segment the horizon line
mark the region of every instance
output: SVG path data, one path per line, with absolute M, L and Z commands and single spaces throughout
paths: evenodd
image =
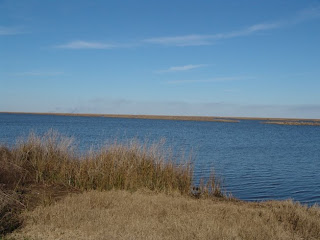
M 68 116 L 91 117 L 98 117 L 121 118 L 137 119 L 170 120 L 190 120 L 194 119 L 194 121 L 203 121 L 222 120 L 280 120 L 299 120 L 320 121 L 320 118 L 295 118 L 273 117 L 253 117 L 247 116 L 243 117 L 231 116 L 233 117 L 223 116 L 216 116 L 182 115 L 170 115 L 156 114 L 158 115 L 150 114 L 122 114 L 100 113 L 81 113 L 59 112 L 22 112 L 18 111 L 16 112 L 0 111 L 0 114 L 22 114 L 45 115 Z M 198 120 L 195 119 L 198 118 Z

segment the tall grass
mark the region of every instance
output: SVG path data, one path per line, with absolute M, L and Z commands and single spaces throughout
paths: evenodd
M 23 204 L 23 197 L 19 205 L 14 197 L 5 200 L 4 197 L 17 192 L 26 192 L 25 187 L 45 185 L 58 186 L 81 190 L 106 190 L 117 189 L 134 191 L 141 188 L 145 188 L 154 191 L 168 193 L 178 191 L 183 195 L 204 196 L 222 196 L 220 187 L 212 177 L 208 184 L 204 184 L 198 188 L 196 194 L 192 191 L 193 175 L 193 168 L 189 157 L 178 158 L 168 152 L 161 142 L 151 144 L 146 142 L 142 143 L 136 140 L 132 140 L 125 143 L 111 143 L 96 151 L 89 151 L 83 154 L 79 154 L 72 138 L 64 137 L 55 131 L 50 131 L 42 136 L 32 134 L 25 140 L 21 140 L 11 147 L 0 146 L 0 190 L 4 193 L 0 195 L 1 204 L 0 209 L 0 219 L 4 219 L 4 215 L 8 216 L 11 206 L 17 206 L 17 213 Z
M 189 193 L 192 182 L 192 167 L 190 161 L 183 159 L 175 159 L 172 154 L 167 154 L 161 144 L 162 143 L 154 144 L 140 143 L 135 139 L 124 144 L 115 142 L 104 147 L 97 151 L 91 151 L 80 156 L 75 150 L 72 139 L 63 137 L 59 134 L 52 131 L 41 137 L 32 133 L 26 141 L 21 141 L 11 149 L 5 148 L 6 156 L 1 158 L 1 164 L 5 166 L 1 181 L 4 182 L 16 182 L 16 184 L 38 183 L 49 184 L 61 184 L 71 186 L 83 190 L 93 189 L 104 190 L 116 189 L 135 190 L 142 187 L 158 191 L 173 191 L 177 190 L 183 194 Z M 14 166 L 15 171 L 11 172 Z M 7 171 L 9 167 L 11 171 Z

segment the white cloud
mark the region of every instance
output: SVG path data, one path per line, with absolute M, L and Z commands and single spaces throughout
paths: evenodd
M 187 35 L 183 36 L 163 37 L 151 38 L 143 40 L 145 42 L 155 44 L 166 45 L 185 46 L 195 46 L 206 45 L 210 45 L 211 43 L 212 42 L 208 41 L 210 39 L 210 35 Z
M 209 45 L 215 43 L 212 41 L 216 40 L 232 38 L 249 35 L 259 31 L 268 30 L 277 28 L 281 27 L 284 23 L 278 22 L 279 23 L 274 23 L 256 24 L 251 26 L 247 28 L 236 31 L 229 32 L 209 35 L 187 35 L 181 36 L 165 37 L 153 38 L 145 39 L 144 42 L 163 45 L 184 46 L 192 46 Z
M 73 41 L 66 44 L 55 46 L 58 48 L 75 49 L 111 49 L 117 47 L 116 45 L 112 44 L 97 42 L 79 41 Z
M 241 90 L 237 89 L 225 89 L 224 92 L 231 93 L 239 92 Z
M 193 83 L 202 83 L 219 82 L 233 81 L 247 79 L 252 79 L 252 77 L 215 77 L 217 78 L 205 79 L 199 79 L 181 80 L 177 80 L 167 81 L 167 83 L 172 84 L 176 84 Z
M 299 15 L 294 19 L 297 21 L 304 21 L 315 18 L 319 18 L 320 16 L 320 5 L 318 4 L 319 5 L 309 8 L 305 9 L 299 13 Z
M 278 22 L 274 23 L 270 23 L 260 24 L 256 24 L 251 26 L 245 30 L 244 29 L 244 33 L 250 33 L 258 31 L 273 29 L 281 27 L 283 24 L 281 22 Z
M 21 34 L 22 32 L 21 30 L 16 27 L 8 27 L 0 26 L 0 35 L 12 35 Z
M 198 65 L 191 64 L 187 64 L 189 65 L 179 66 L 174 66 L 169 68 L 165 70 L 156 71 L 160 73 L 166 72 L 170 72 L 185 71 L 189 70 L 203 67 L 208 66 L 207 64 L 196 64 Z
M 53 76 L 65 74 L 62 72 L 48 72 L 34 71 L 30 71 L 28 72 L 15 73 L 14 75 L 19 76 Z
M 187 46 L 197 46 L 210 45 L 214 44 L 218 40 L 235 38 L 239 37 L 248 36 L 260 32 L 276 29 L 282 28 L 287 26 L 296 24 L 316 18 L 320 18 L 320 5 L 310 8 L 305 9 L 301 11 L 293 17 L 277 21 L 266 22 L 264 23 L 259 23 L 233 31 L 225 32 L 214 34 L 192 34 L 173 36 L 169 36 L 153 37 L 144 39 L 135 43 L 123 44 L 118 43 L 114 44 L 102 42 L 90 41 L 85 41 L 81 40 L 69 42 L 65 44 L 55 46 L 56 48 L 75 49 L 106 49 L 121 48 L 139 46 L 143 43 L 154 44 L 168 46 L 178 46 L 182 47 Z M 16 29 L 12 28 L 0 27 L 0 35 L 16 34 L 20 32 Z
M 254 24 L 250 26 L 237 30 L 233 31 L 214 34 L 192 34 L 173 36 L 169 36 L 153 37 L 144 39 L 133 44 L 132 43 L 128 44 L 115 44 L 100 42 L 94 42 L 79 40 L 56 46 L 54 46 L 58 48 L 73 49 L 108 49 L 139 46 L 143 43 L 155 44 L 159 45 L 170 46 L 178 46 L 182 47 L 187 46 L 196 46 L 211 45 L 215 43 L 215 41 L 240 37 L 247 36 L 260 32 L 286 27 L 287 26 L 296 24 L 316 18 L 320 18 L 320 5 L 310 8 L 304 9 L 294 16 L 290 18 L 278 21 L 274 21 Z M 5 28 L 0 26 L 0 35 L 11 34 L 18 34 L 17 30 L 10 28 Z
M 302 11 L 293 17 L 285 20 L 269 22 L 270 23 L 261 23 L 255 24 L 245 28 L 238 30 L 229 32 L 214 34 L 205 34 L 203 35 L 199 34 L 195 34 L 176 36 L 170 36 L 149 38 L 142 41 L 149 43 L 162 45 L 173 46 L 192 46 L 209 45 L 214 44 L 214 40 L 215 41 L 223 39 L 227 39 L 250 35 L 258 32 L 280 28 L 290 25 L 297 24 L 311 19 L 320 17 L 320 5 L 315 7 L 306 9 Z

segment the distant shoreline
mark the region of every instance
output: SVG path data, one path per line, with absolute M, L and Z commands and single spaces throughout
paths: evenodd
M 320 126 L 320 121 L 314 121 L 316 120 L 311 121 L 307 121 L 303 120 L 299 121 L 295 120 L 296 121 L 266 121 L 261 123 L 268 124 L 285 125 L 292 125 L 299 126 L 303 125 L 312 126 Z
M 230 117 L 208 116 L 192 116 L 158 115 L 148 115 L 114 114 L 99 114 L 77 113 L 52 113 L 30 112 L 0 112 L 0 113 L 13 114 L 24 114 L 45 115 L 68 116 L 91 117 L 119 118 L 138 119 L 143 119 L 166 120 L 171 120 L 192 121 L 196 121 L 219 122 L 224 122 L 237 123 L 241 120 L 253 120 L 268 121 L 263 123 L 273 124 L 277 124 L 288 125 L 309 125 L 309 124 L 301 124 L 298 122 L 302 121 L 305 123 L 308 121 L 312 123 L 310 125 L 319 125 L 313 122 L 319 122 L 320 124 L 320 119 L 315 119 L 293 118 L 274 118 L 252 117 Z

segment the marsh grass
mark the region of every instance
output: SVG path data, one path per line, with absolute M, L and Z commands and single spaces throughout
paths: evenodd
M 4 239 L 87 239 L 176 239 L 320 239 L 320 216 L 319 207 L 308 207 L 288 201 L 280 202 L 248 203 L 228 198 L 221 190 L 221 182 L 212 174 L 208 181 L 201 180 L 199 186 L 193 186 L 193 171 L 190 157 L 177 156 L 163 146 L 163 142 L 155 143 L 142 143 L 136 140 L 131 140 L 125 143 L 113 142 L 98 150 L 80 154 L 71 138 L 66 138 L 55 132 L 51 131 L 41 137 L 31 133 L 27 140 L 18 141 L 16 145 L 11 147 L 0 146 L 0 237 L 18 228 L 23 221 L 23 226 L 10 235 L 6 235 Z
M 191 162 L 191 157 L 187 157 L 182 154 L 178 157 L 165 147 L 163 140 L 156 143 L 146 142 L 142 143 L 135 139 L 122 143 L 116 141 L 107 145 L 96 151 L 91 150 L 86 153 L 80 154 L 76 147 L 72 138 L 67 138 L 56 132 L 50 131 L 42 136 L 31 133 L 27 139 L 18 141 L 13 147 L 0 146 L 0 188 L 3 193 L 0 197 L 1 203 L 0 208 L 0 218 L 5 220 L 12 208 L 17 210 L 12 212 L 12 219 L 21 212 L 23 204 L 33 206 L 42 202 L 46 205 L 50 204 L 57 194 L 52 189 L 59 186 L 65 187 L 62 191 L 67 192 L 72 188 L 80 191 L 95 190 L 110 190 L 114 189 L 134 191 L 142 188 L 165 193 L 178 192 L 183 195 L 195 196 L 192 191 L 193 175 L 193 170 Z M 213 176 L 208 183 L 199 186 L 200 191 L 197 197 L 207 197 L 211 196 L 222 197 L 223 195 L 219 186 Z M 17 221 L 17 225 L 12 223 L 12 227 L 1 230 L 0 235 L 15 228 L 21 220 Z M 11 202 L 3 198 L 9 191 L 12 195 Z M 22 199 L 20 206 L 14 199 L 14 193 Z M 36 203 L 30 203 L 36 194 L 38 195 Z M 42 188 L 49 188 L 50 194 L 46 193 Z M 32 195 L 32 190 L 37 189 L 36 193 Z M 3 227 L 5 223 L 0 223 Z M 17 206 L 15 208 L 8 206 Z
M 19 198 L 19 194 L 15 192 L 11 191 L 12 192 L 6 192 L 0 189 L 0 240 L 2 234 L 13 231 L 14 230 L 21 225 L 22 221 L 22 219 L 20 216 L 21 210 L 25 207 Z
M 10 149 L 7 148 L 0 164 L 5 165 L 6 172 L 2 175 L 2 182 L 21 184 L 39 183 L 44 184 L 60 184 L 77 188 L 83 190 L 105 190 L 116 189 L 135 190 L 143 187 L 151 190 L 168 192 L 177 190 L 183 194 L 188 194 L 192 183 L 193 174 L 190 159 L 179 159 L 174 157 L 163 148 L 163 143 L 141 143 L 136 140 L 131 140 L 126 143 L 120 143 L 114 142 L 104 147 L 97 151 L 90 151 L 86 154 L 80 155 L 76 152 L 72 139 L 63 137 L 59 134 L 52 131 L 41 137 L 31 134 L 26 141 L 19 141 L 16 146 Z M 11 172 L 14 166 L 15 171 Z

